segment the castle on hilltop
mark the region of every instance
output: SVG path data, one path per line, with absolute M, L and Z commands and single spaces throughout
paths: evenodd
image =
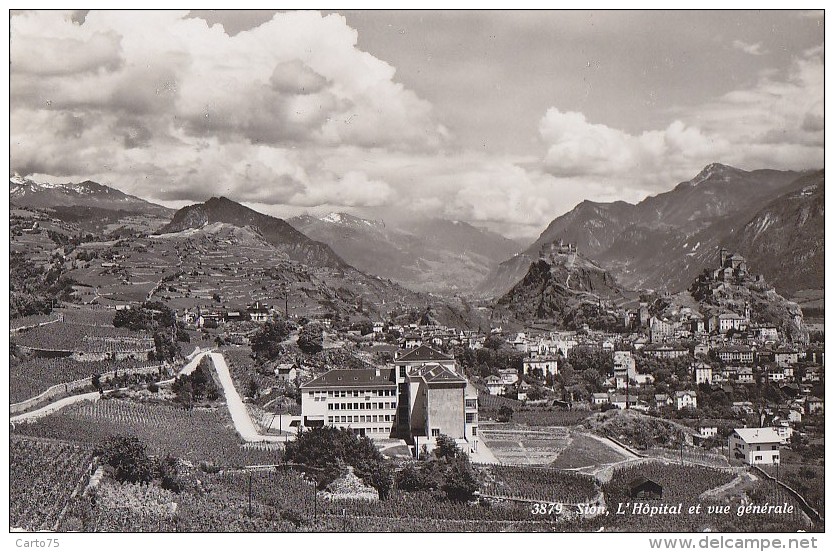
M 550 264 L 563 263 L 569 266 L 575 262 L 577 252 L 577 248 L 576 244 L 566 243 L 560 238 L 557 243 L 556 241 L 541 246 L 540 259 Z
M 712 270 L 710 274 L 713 281 L 722 282 L 728 282 L 761 281 L 763 276 L 751 274 L 749 271 L 746 259 L 738 253 L 729 253 L 725 247 L 721 247 L 719 251 L 719 262 L 718 267 Z

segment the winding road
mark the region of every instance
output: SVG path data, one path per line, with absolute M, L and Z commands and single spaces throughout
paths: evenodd
M 280 436 L 276 435 L 264 435 L 258 432 L 257 428 L 251 418 L 247 409 L 235 387 L 227 364 L 222 354 L 211 350 L 202 352 L 197 348 L 190 356 L 191 360 L 179 370 L 178 375 L 187 375 L 194 371 L 204 356 L 209 355 L 217 373 L 235 429 L 242 439 L 247 442 L 285 442 L 295 438 L 294 434 Z M 35 410 L 17 415 L 10 418 L 11 423 L 29 422 L 51 414 L 67 406 L 85 401 L 97 401 L 100 397 L 99 392 L 90 392 L 60 399 Z M 172 379 L 160 383 L 171 383 Z

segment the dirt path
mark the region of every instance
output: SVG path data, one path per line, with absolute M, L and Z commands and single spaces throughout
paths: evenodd
M 223 354 L 211 352 L 206 354 L 210 355 L 223 390 L 229 412 L 231 416 L 236 430 L 243 440 L 250 442 L 285 442 L 295 436 L 264 435 L 259 433 L 247 409 L 235 387 Z M 198 362 L 203 354 L 196 356 L 192 362 Z
M 97 391 L 65 397 L 35 410 L 10 417 L 10 423 L 30 422 L 53 413 L 67 406 L 84 401 L 97 401 L 101 395 Z

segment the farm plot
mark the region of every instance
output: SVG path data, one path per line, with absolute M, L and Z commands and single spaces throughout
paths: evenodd
M 15 403 L 31 398 L 45 391 L 51 386 L 69 382 L 116 370 L 124 370 L 152 364 L 147 362 L 131 360 L 115 361 L 76 362 L 70 358 L 32 358 L 21 361 L 13 360 L 10 364 L 10 402 Z
M 91 448 L 83 445 L 28 439 L 12 436 L 10 442 L 9 505 L 10 525 L 32 531 L 53 529 L 60 515 L 88 468 L 92 454 Z
M 103 399 L 96 402 L 73 406 L 31 423 L 18 425 L 14 430 L 18 434 L 42 437 L 70 439 L 86 443 L 96 444 L 112 436 L 125 434 L 135 436 L 145 443 L 150 454 L 163 456 L 169 454 L 195 462 L 203 461 L 223 466 L 235 466 L 277 463 L 282 451 L 271 449 L 262 450 L 252 447 L 242 448 L 242 443 L 224 412 L 219 409 L 196 408 L 191 411 L 165 403 L 142 403 L 124 399 Z
M 586 434 L 577 432 L 571 432 L 571 440 L 567 447 L 562 450 L 551 464 L 551 467 L 564 469 L 591 468 L 602 465 L 615 463 L 626 459 L 627 457 L 613 448 L 600 441 Z
M 80 325 L 64 322 L 60 322 L 27 330 L 19 333 L 15 340 L 18 345 L 35 349 L 69 351 L 77 349 L 85 337 L 100 338 L 125 338 L 135 337 L 151 338 L 146 332 L 135 332 L 122 328 L 116 328 L 112 326 L 98 326 Z
M 517 465 L 531 464 L 536 465 L 546 465 L 555 461 L 561 451 L 569 445 L 570 437 L 568 428 L 562 427 L 548 427 L 523 429 L 509 427 L 505 428 L 498 426 L 486 426 L 481 429 L 481 438 L 498 459 L 503 463 Z
M 790 532 L 809 529 L 809 522 L 793 498 L 783 489 L 771 481 L 760 479 L 751 489 L 746 485 L 737 496 L 723 496 L 718 500 L 713 500 L 703 492 L 723 486 L 735 478 L 737 472 L 693 465 L 655 462 L 649 462 L 623 468 L 615 469 L 612 480 L 603 486 L 609 511 L 616 512 L 619 504 L 636 500 L 629 497 L 629 483 L 638 477 L 645 477 L 662 485 L 662 499 L 649 501 L 654 505 L 668 504 L 673 505 L 682 504 L 683 515 L 649 515 L 627 513 L 623 515 L 609 516 L 610 525 L 607 529 L 618 531 L 645 532 Z M 786 505 L 794 507 L 791 512 L 753 513 L 738 514 L 738 508 L 750 505 L 766 505 Z M 689 513 L 688 508 L 701 504 L 701 512 Z M 727 510 L 714 511 L 721 505 Z M 635 499 L 645 503 L 648 499 Z
M 583 503 L 594 499 L 598 494 L 599 490 L 594 477 L 573 472 L 546 468 L 537 468 L 521 466 L 481 466 L 480 470 L 483 483 L 483 493 L 497 496 L 572 504 Z

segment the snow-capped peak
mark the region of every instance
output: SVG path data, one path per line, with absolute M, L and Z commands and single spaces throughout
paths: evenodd
M 327 215 L 321 218 L 322 221 L 331 223 L 338 224 L 343 222 L 343 217 L 341 213 L 332 212 Z
M 26 184 L 27 180 L 19 175 L 18 173 L 14 173 L 10 178 L 10 183 L 11 183 L 17 186 L 21 186 Z

